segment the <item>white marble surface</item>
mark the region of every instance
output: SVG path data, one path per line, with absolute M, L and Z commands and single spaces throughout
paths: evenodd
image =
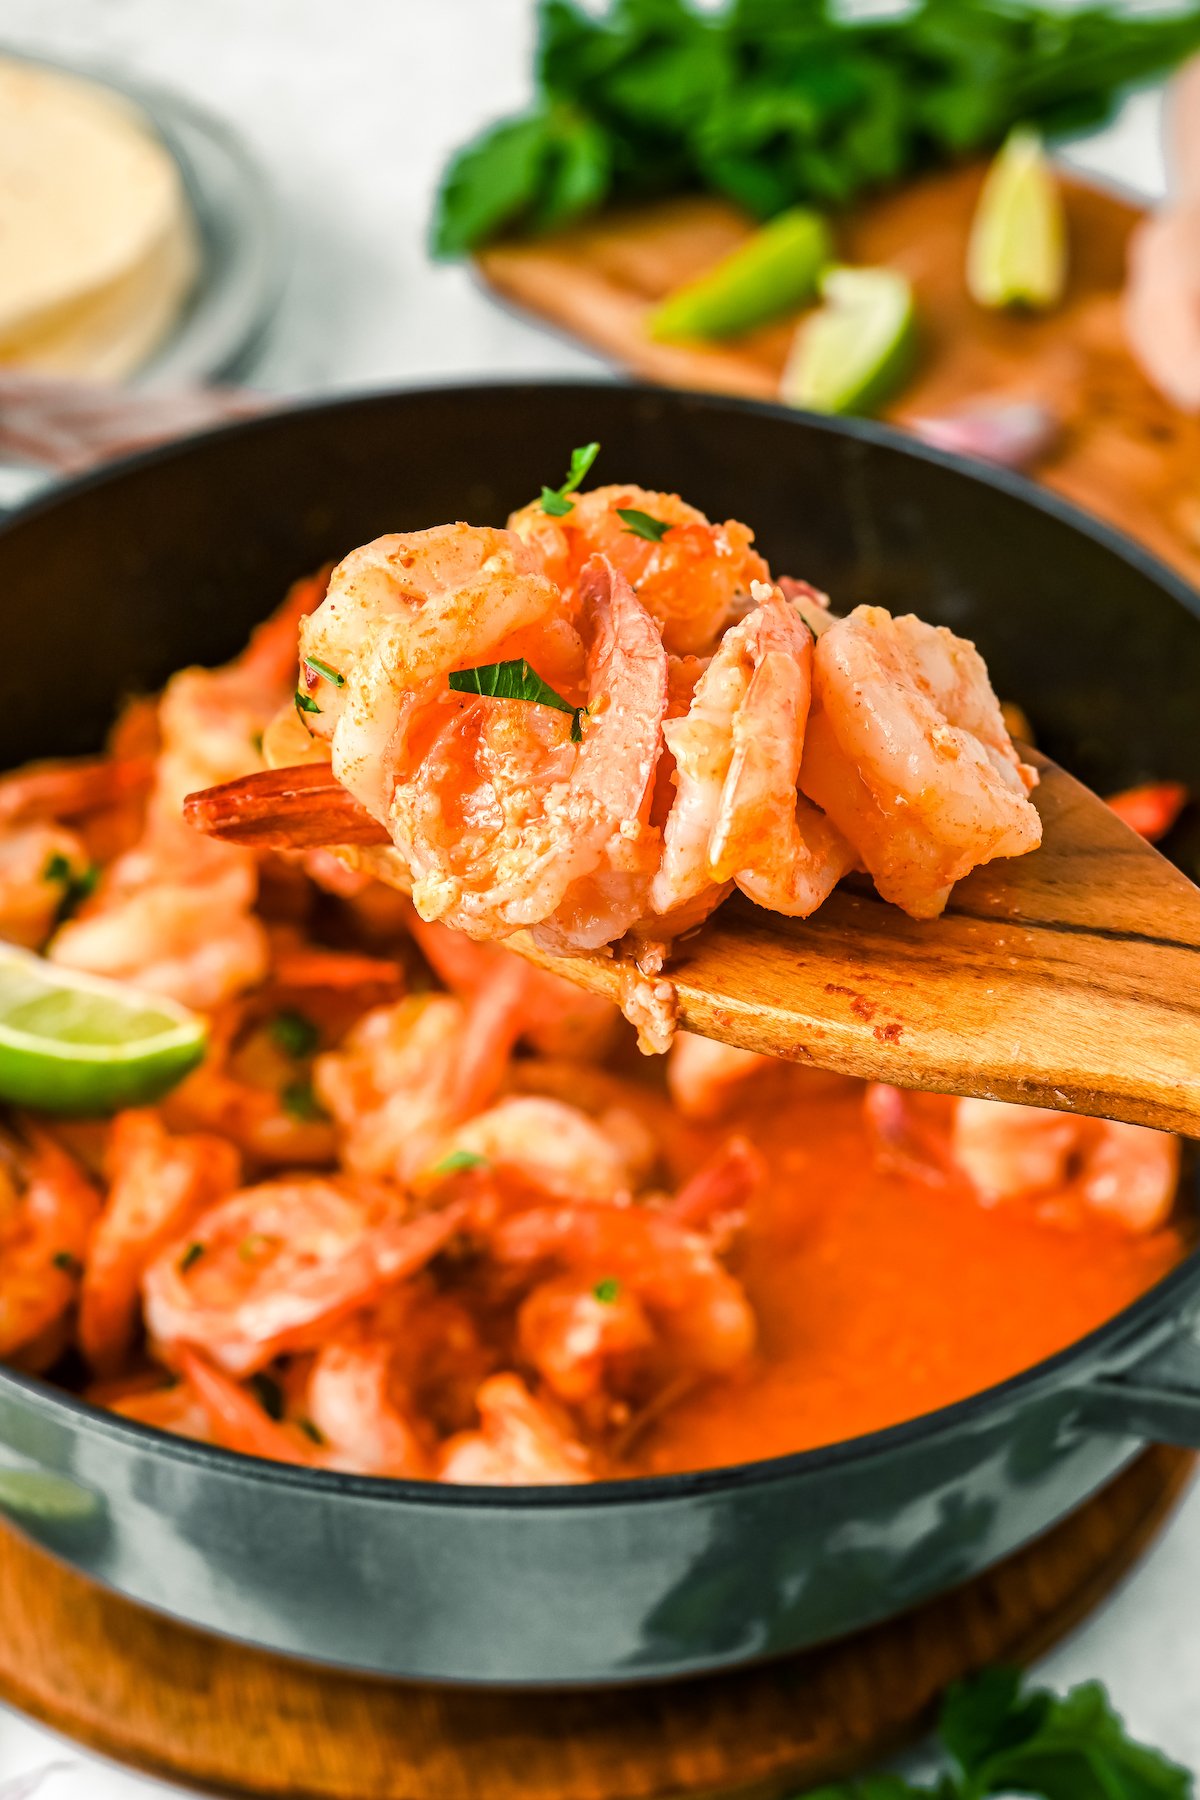
M 170 84 L 213 109 L 244 133 L 270 171 L 291 220 L 294 264 L 282 310 L 258 371 L 262 383 L 287 391 L 380 385 L 448 375 L 595 372 L 593 358 L 491 305 L 463 268 L 430 265 L 424 247 L 434 179 L 450 148 L 490 117 L 520 104 L 526 92 L 531 20 L 529 0 L 190 0 L 2 0 L 0 45 L 102 64 Z M 1121 1594 L 1043 1666 L 1045 1677 L 1059 1684 L 1101 1676 L 1137 1730 L 1200 1770 L 1200 1617 L 1200 1495 L 1196 1492 Z M 0 1782 L 53 1759 L 67 1764 L 44 1785 L 45 1800 L 125 1800 L 178 1792 L 95 1761 L 0 1708 Z M 1129 104 L 1114 128 L 1072 151 L 1072 161 L 1148 194 L 1161 190 L 1157 96 L 1141 95 Z

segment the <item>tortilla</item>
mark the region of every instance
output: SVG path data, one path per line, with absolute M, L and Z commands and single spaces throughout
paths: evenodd
M 196 233 L 177 164 L 133 105 L 93 83 L 19 61 L 0 58 L 0 362 L 54 374 L 119 379 L 141 363 L 170 328 L 194 279 L 197 265 Z

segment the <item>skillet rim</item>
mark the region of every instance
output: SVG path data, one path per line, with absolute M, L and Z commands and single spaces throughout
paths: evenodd
M 1061 1378 L 1073 1364 L 1119 1369 L 1122 1345 L 1150 1354 L 1156 1342 L 1148 1326 L 1181 1327 L 1184 1297 L 1200 1287 L 1200 1242 L 1180 1262 L 1128 1306 L 1079 1339 L 1015 1375 L 941 1408 L 856 1437 L 774 1457 L 671 1474 L 627 1477 L 579 1485 L 496 1487 L 360 1475 L 279 1463 L 179 1437 L 106 1411 L 40 1378 L 0 1364 L 0 1390 L 13 1389 L 34 1407 L 66 1412 L 82 1435 L 108 1436 L 136 1450 L 261 1484 L 410 1506 L 528 1513 L 674 1501 L 834 1471 L 849 1464 L 905 1450 L 1052 1388 L 1069 1388 Z M 483 393 L 535 398 L 548 389 L 561 394 L 619 393 L 694 408 L 761 416 L 848 441 L 870 444 L 991 488 L 1074 530 L 1148 579 L 1200 621 L 1200 591 L 1137 540 L 1022 474 L 936 448 L 895 427 L 864 419 L 825 415 L 737 396 L 623 380 L 546 377 L 505 380 L 434 380 L 395 388 L 354 390 L 270 407 L 251 418 L 224 422 L 177 440 L 139 450 L 60 483 L 0 517 L 0 536 L 146 468 L 176 461 L 232 437 L 254 437 L 297 418 L 392 404 L 409 399 L 463 399 Z M 1110 1362 L 1099 1355 L 1106 1344 L 1114 1354 Z

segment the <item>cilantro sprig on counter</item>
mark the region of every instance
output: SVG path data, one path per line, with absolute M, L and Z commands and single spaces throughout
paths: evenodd
M 1192 1800 L 1193 1776 L 1160 1752 L 1131 1738 L 1100 1682 L 1083 1683 L 1061 1697 L 1051 1691 L 1025 1688 L 1016 1671 L 995 1668 L 949 1690 L 937 1727 L 948 1765 L 931 1787 L 912 1783 L 897 1774 L 883 1773 L 815 1790 L 805 1800 L 982 1800 L 995 1795 L 1032 1795 L 1047 1800 Z
M 460 256 L 506 232 L 547 232 L 606 203 L 698 189 L 719 192 L 764 219 L 798 203 L 838 208 L 868 189 L 920 169 L 997 146 L 1018 121 L 1054 133 L 1103 120 L 1120 89 L 1165 70 L 1200 44 L 1200 3 L 1151 17 L 1112 3 L 1063 8 L 1021 0 L 923 0 L 885 16 L 846 17 L 833 0 L 728 0 L 715 12 L 678 0 L 612 0 L 599 14 L 578 0 L 540 0 L 534 106 L 522 117 L 502 121 L 459 152 L 444 174 L 433 231 L 435 249 L 445 257 Z

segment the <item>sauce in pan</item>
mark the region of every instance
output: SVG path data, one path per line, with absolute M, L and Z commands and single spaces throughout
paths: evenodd
M 719 1126 L 743 1130 L 766 1156 L 770 1172 L 731 1260 L 751 1297 L 759 1323 L 759 1350 L 749 1370 L 679 1401 L 630 1447 L 631 1467 L 642 1474 L 743 1462 L 836 1442 L 916 1417 L 999 1383 L 1065 1347 L 1111 1318 L 1169 1271 L 1187 1247 L 1183 1222 L 1139 1238 L 1097 1219 L 1047 1220 L 1028 1201 L 984 1206 L 963 1181 L 923 1179 L 882 1167 L 864 1122 L 861 1085 L 782 1069 L 765 1076 L 723 1115 Z M 923 1099 L 920 1105 L 933 1115 L 951 1103 Z

